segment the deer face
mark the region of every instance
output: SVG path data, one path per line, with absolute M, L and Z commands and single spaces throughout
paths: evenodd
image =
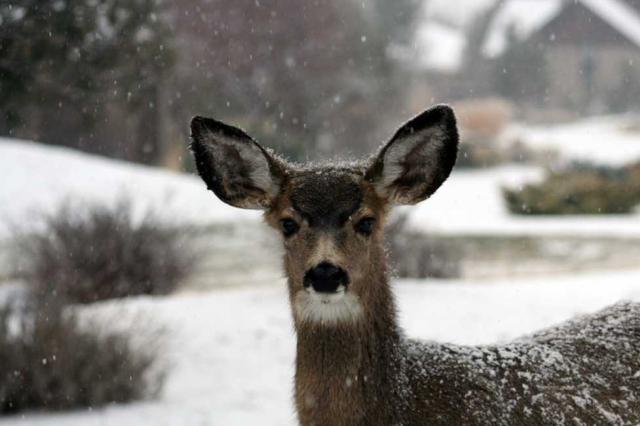
M 281 233 L 285 250 L 285 267 L 288 277 L 290 298 L 296 322 L 312 322 L 328 326 L 360 319 L 369 302 L 379 290 L 375 287 L 387 284 L 372 279 L 376 271 L 385 269 L 383 230 L 386 214 L 391 206 L 401 204 L 414 204 L 429 197 L 448 177 L 456 159 L 458 136 L 453 112 L 448 106 L 438 106 L 424 112 L 400 128 L 391 140 L 372 159 L 344 165 L 292 165 L 266 150 L 242 131 L 214 120 L 198 117 L 191 120 L 192 148 L 199 173 L 208 186 L 222 201 L 237 207 L 265 210 L 265 221 Z

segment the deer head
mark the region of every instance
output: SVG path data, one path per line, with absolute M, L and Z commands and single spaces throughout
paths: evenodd
M 222 201 L 236 207 L 264 210 L 266 222 L 281 233 L 285 250 L 285 267 L 288 278 L 290 299 L 296 324 L 310 323 L 327 327 L 362 320 L 371 309 L 372 301 L 387 285 L 387 279 L 377 279 L 386 275 L 386 260 L 383 243 L 383 228 L 388 211 L 392 206 L 415 204 L 431 196 L 448 177 L 456 160 L 458 138 L 455 117 L 451 108 L 441 105 L 427 110 L 402 126 L 389 141 L 370 159 L 352 163 L 316 165 L 292 165 L 263 147 L 241 130 L 209 118 L 196 117 L 191 121 L 192 148 L 199 173 L 208 186 Z

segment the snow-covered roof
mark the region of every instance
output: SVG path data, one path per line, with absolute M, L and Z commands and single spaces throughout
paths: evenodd
M 464 52 L 467 44 L 466 39 L 469 27 L 477 16 L 495 4 L 496 0 L 431 0 L 423 3 L 420 13 L 421 18 L 416 30 L 414 39 L 411 47 L 407 47 L 402 51 L 394 52 L 398 58 L 418 69 L 447 73 L 456 72 L 462 64 Z
M 513 31 L 514 36 L 521 40 L 525 39 L 538 29 L 545 25 L 558 14 L 562 6 L 562 0 L 508 0 L 496 13 L 487 33 L 483 47 L 483 55 L 490 57 L 494 57 L 500 55 L 506 48 L 508 43 L 509 31 Z
M 620 0 L 580 0 L 586 6 L 635 44 L 640 46 L 640 16 L 637 10 Z
M 526 39 L 535 32 L 543 27 L 560 13 L 563 8 L 572 3 L 561 0 L 507 0 L 500 8 L 495 15 L 487 33 L 483 46 L 483 54 L 488 57 L 497 57 L 506 49 L 509 31 L 514 31 L 514 35 L 520 40 Z M 573 0 L 580 3 L 602 19 L 636 45 L 640 46 L 640 16 L 637 11 L 622 0 Z
M 466 45 L 466 38 L 463 31 L 437 22 L 432 22 L 418 29 L 416 36 L 416 49 L 418 53 L 417 64 L 420 68 L 441 72 L 454 72 L 458 70 L 462 64 L 463 56 Z

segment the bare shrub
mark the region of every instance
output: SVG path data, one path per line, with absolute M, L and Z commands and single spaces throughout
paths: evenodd
M 465 135 L 465 143 L 460 146 L 456 166 L 459 168 L 484 168 L 494 166 L 504 161 L 496 146 L 495 140 L 478 137 L 471 135 Z
M 162 369 L 157 368 L 155 352 L 150 345 L 134 347 L 130 338 L 122 333 L 107 332 L 91 327 L 81 327 L 77 315 L 53 302 L 29 300 L 26 304 L 8 303 L 0 307 L 0 415 L 28 409 L 39 409 L 58 410 L 79 407 L 93 407 L 116 402 L 122 403 L 153 396 L 160 389 L 163 379 Z
M 457 167 L 467 167 L 471 168 L 492 166 L 507 160 L 497 145 L 498 138 L 509 123 L 512 116 L 512 107 L 507 101 L 496 98 L 487 98 L 462 101 L 456 103 L 456 113 L 464 142 L 460 147 L 457 163 Z
M 387 227 L 386 232 L 388 239 L 390 258 L 390 263 L 396 275 L 403 278 L 424 278 L 428 277 L 439 278 L 452 278 L 460 276 L 462 254 L 461 249 L 454 244 L 437 238 L 430 237 L 424 234 L 407 230 L 406 223 L 406 216 L 399 215 Z
M 455 106 L 456 108 L 456 115 L 460 126 L 465 134 L 473 134 L 479 137 L 494 138 L 500 134 L 510 121 L 513 115 L 513 107 L 509 102 L 503 99 L 495 98 L 487 98 L 483 99 L 475 99 L 457 102 Z
M 47 297 L 65 298 L 71 303 L 90 303 L 101 300 L 144 294 L 153 295 L 170 293 L 189 276 L 196 263 L 197 258 L 184 231 L 174 226 L 167 225 L 151 214 L 135 221 L 131 202 L 124 200 L 113 207 L 94 205 L 83 207 L 63 206 L 51 214 L 44 216 L 44 225 L 40 231 L 33 233 L 21 233 L 17 239 L 19 269 L 15 274 L 28 282 L 35 292 Z

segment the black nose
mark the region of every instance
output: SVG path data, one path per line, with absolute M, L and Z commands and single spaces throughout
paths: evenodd
M 346 271 L 328 262 L 323 262 L 312 268 L 306 272 L 304 279 L 304 286 L 307 287 L 311 286 L 317 292 L 331 293 L 336 292 L 339 286 L 342 285 L 346 287 L 349 281 Z

